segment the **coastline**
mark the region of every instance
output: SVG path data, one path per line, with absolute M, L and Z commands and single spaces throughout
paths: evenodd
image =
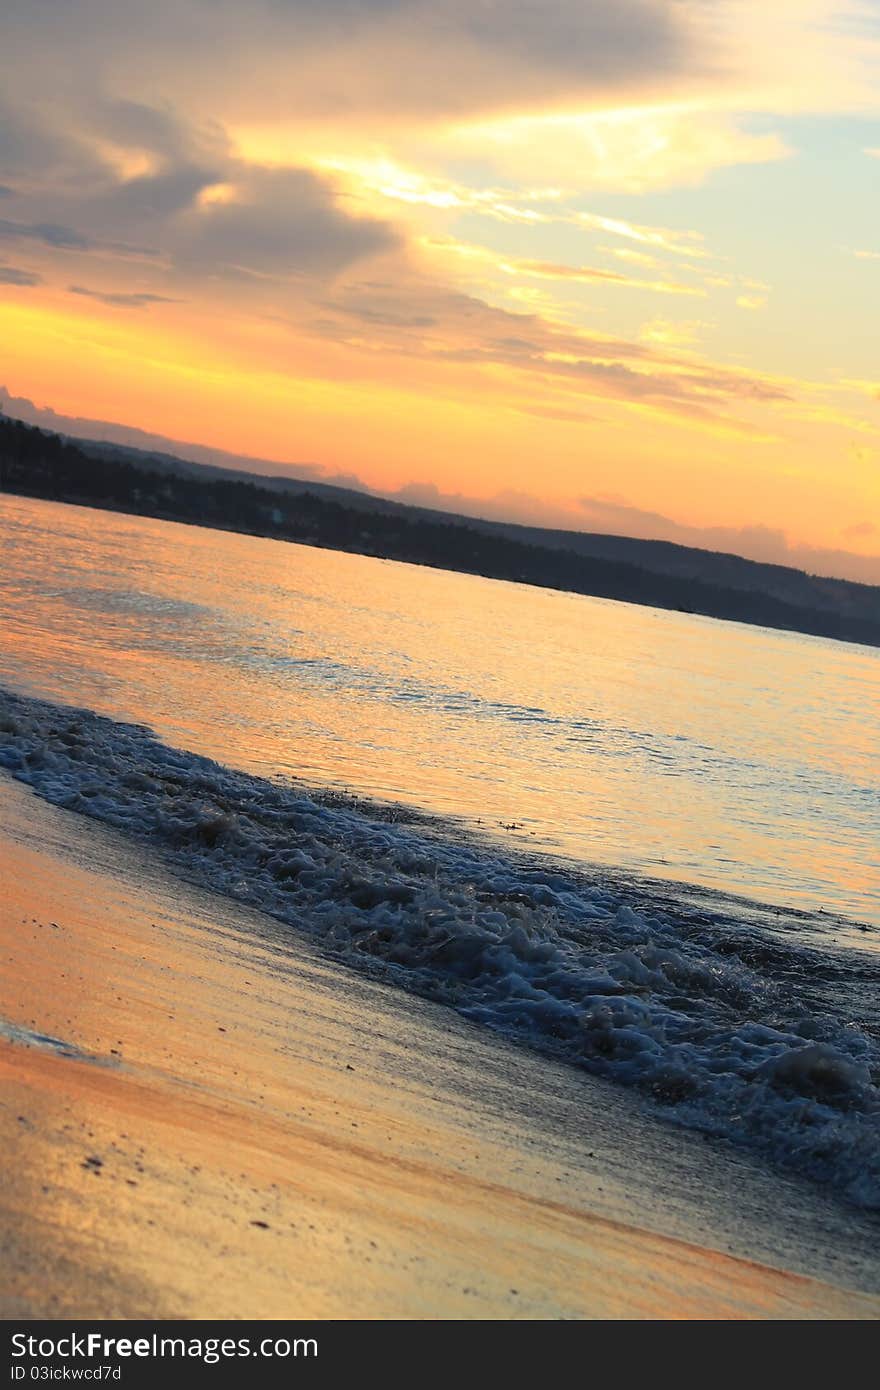
M 0 781 L 0 902 L 7 967 L 1 988 L 4 1145 L 12 1156 L 1 1202 L 5 1251 L 4 1317 L 681 1318 L 876 1318 L 880 1313 L 876 1218 L 842 1208 L 807 1183 L 770 1174 L 749 1156 L 662 1123 L 637 1096 L 512 1045 L 438 1006 L 350 972 L 263 914 L 185 884 L 118 833 L 46 804 L 4 775 Z
M 148 458 L 141 462 L 82 450 L 77 441 L 36 431 L 14 420 L 5 444 L 12 462 L 1 495 L 248 536 L 587 597 L 704 617 L 708 619 L 878 648 L 880 637 L 876 616 L 860 612 L 862 583 L 829 579 L 812 591 L 816 579 L 804 571 L 780 565 L 787 577 L 781 595 L 763 575 L 763 564 L 722 553 L 682 547 L 691 564 L 683 570 L 653 563 L 652 542 L 624 536 L 609 539 L 635 548 L 635 554 L 609 556 L 588 547 L 609 538 L 495 521 L 390 501 L 342 489 L 338 499 L 313 481 L 291 480 L 295 488 L 286 492 L 261 475 L 198 476 L 201 465 L 170 457 L 171 468 L 157 471 Z M 46 470 L 31 478 L 27 467 L 17 467 L 15 433 L 41 434 L 50 455 Z M 736 564 L 747 567 L 748 581 L 724 582 L 710 564 Z M 845 600 L 828 606 L 828 585 L 844 585 Z M 63 462 L 56 477 L 58 449 Z

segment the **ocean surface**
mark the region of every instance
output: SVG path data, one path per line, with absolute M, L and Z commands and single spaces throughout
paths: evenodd
M 862 1205 L 880 1208 L 880 650 L 152 520 L 9 497 L 0 499 L 0 765 L 49 799 L 152 843 L 187 876 L 272 913 L 349 963 L 454 1007 L 477 1022 L 650 1094 L 672 1119 L 758 1150 Z

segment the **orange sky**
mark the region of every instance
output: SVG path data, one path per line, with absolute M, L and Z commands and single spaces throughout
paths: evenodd
M 7 390 L 67 415 L 112 421 L 252 456 L 312 465 L 380 490 L 490 515 L 682 540 L 880 582 L 880 384 L 872 342 L 880 264 L 876 190 L 879 160 L 876 5 L 819 0 L 765 6 L 746 0 L 699 3 L 505 0 L 478 6 L 453 0 L 219 0 L 209 29 L 199 0 L 149 6 L 90 0 L 48 9 L 12 0 L 3 46 L 4 109 L 0 110 L 0 302 Z

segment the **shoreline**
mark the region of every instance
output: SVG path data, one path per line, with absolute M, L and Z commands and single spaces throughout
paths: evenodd
M 822 605 L 811 607 L 781 598 L 759 586 L 726 586 L 708 577 L 686 577 L 628 559 L 609 559 L 577 549 L 510 535 L 517 523 L 500 523 L 415 507 L 405 526 L 429 530 L 432 544 L 426 549 L 399 543 L 399 521 L 394 515 L 327 501 L 311 491 L 307 482 L 295 497 L 300 507 L 309 502 L 320 518 L 340 512 L 348 519 L 344 537 L 334 536 L 334 525 L 308 517 L 302 525 L 288 513 L 282 528 L 264 519 L 250 526 L 238 515 L 234 522 L 216 513 L 204 517 L 187 509 L 175 511 L 157 501 L 154 506 L 130 497 L 114 500 L 81 492 L 20 487 L 7 483 L 0 496 L 109 513 L 339 553 L 596 600 L 703 618 L 710 621 L 877 650 L 880 644 L 875 621 Z M 447 550 L 439 554 L 438 538 L 447 544 L 450 531 L 471 556 L 478 547 L 501 548 L 503 563 L 477 565 L 463 554 L 459 564 L 452 564 Z M 193 480 L 134 467 L 145 492 L 161 483 L 185 485 Z M 373 527 L 391 522 L 390 535 L 384 544 L 362 539 L 364 525 Z M 266 494 L 267 505 L 285 501 L 283 494 L 260 487 L 258 477 L 244 484 Z M 830 577 L 829 582 L 859 589 L 876 587 L 863 582 Z M 234 480 L 218 484 L 235 490 L 243 485 Z M 806 572 L 782 566 L 809 582 Z M 654 585 L 650 593 L 643 592 L 646 580 Z M 742 563 L 761 565 L 738 555 Z M 582 577 L 584 570 L 593 576 L 589 582 Z M 201 483 L 210 493 L 212 482 Z M 565 577 L 553 578 L 560 568 Z M 539 572 L 528 573 L 537 563 Z M 627 542 L 638 538 L 616 537 Z
M 652 1116 L 731 1143 L 779 1169 L 808 1178 L 838 1198 L 876 1214 L 880 1208 L 880 1148 L 877 1129 L 876 1046 L 869 1031 L 876 1012 L 877 958 L 827 946 L 820 952 L 798 932 L 753 929 L 747 919 L 648 900 L 635 903 L 632 893 L 543 863 L 532 866 L 463 837 L 435 834 L 433 826 L 377 815 L 374 807 L 313 797 L 299 785 L 249 774 L 160 742 L 148 727 L 0 691 L 0 765 L 49 803 L 116 831 L 187 883 L 272 919 L 290 946 L 307 940 L 327 960 L 415 997 L 432 1000 L 476 1024 L 545 1056 L 649 1096 Z M 835 987 L 845 969 L 846 993 Z
M 184 883 L 120 834 L 48 805 L 5 776 L 0 779 L 0 867 L 5 955 L 0 1016 L 21 1040 L 0 1042 L 4 1143 L 13 1157 L 0 1203 L 7 1253 L 3 1316 L 109 1317 L 870 1318 L 880 1316 L 877 1219 L 833 1203 L 806 1183 L 769 1173 L 748 1156 L 661 1122 L 637 1096 L 507 1043 L 450 1011 L 347 970 L 270 918 Z

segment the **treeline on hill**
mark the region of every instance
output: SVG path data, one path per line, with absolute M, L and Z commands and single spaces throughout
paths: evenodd
M 880 646 L 880 623 L 798 606 L 752 591 L 729 589 L 696 580 L 648 572 L 632 564 L 596 558 L 488 534 L 464 523 L 402 512 L 391 515 L 360 510 L 308 492 L 288 495 L 246 481 L 169 475 L 119 459 L 88 455 L 73 443 L 11 419 L 0 417 L 0 489 L 11 493 L 207 526 L 602 597 Z

